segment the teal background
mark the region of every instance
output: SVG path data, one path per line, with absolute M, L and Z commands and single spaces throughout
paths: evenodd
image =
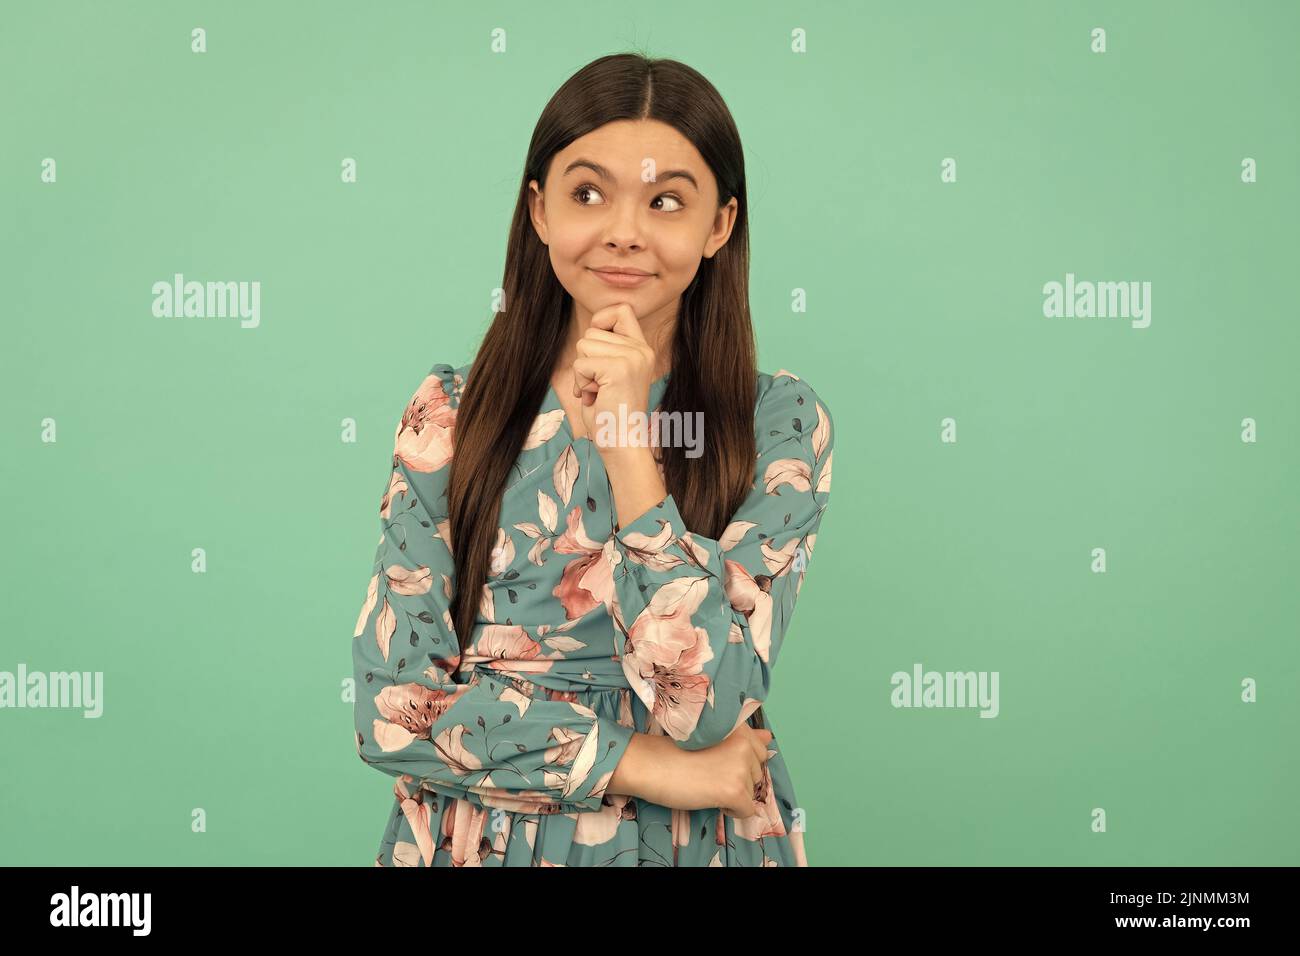
M 763 370 L 790 369 L 811 382 L 836 416 L 835 488 L 766 711 L 779 733 L 806 817 L 810 864 L 1300 864 L 1297 432 L 1296 242 L 1300 12 L 1293 3 L 325 3 L 57 3 L 5 5 L 0 40 L 3 373 L 0 377 L 4 604 L 0 669 L 104 671 L 105 716 L 86 721 L 77 710 L 1 710 L 0 855 L 7 864 L 371 864 L 392 799 L 392 781 L 357 760 L 343 684 L 375 546 L 395 422 L 431 363 L 469 361 L 488 320 L 526 146 L 541 108 L 565 78 L 596 56 L 635 48 L 697 67 L 726 97 L 745 142 L 753 245 L 751 299 Z M 928 669 L 1000 671 L 1000 715 L 890 707 L 890 675 L 919 661 Z M 237 320 L 153 318 L 151 285 L 178 272 L 197 280 L 261 281 L 261 327 L 241 330 Z M 1127 319 L 1044 319 L 1042 286 L 1070 272 L 1080 280 L 1152 282 L 1152 326 L 1134 330 Z M 340 161 L 357 158 L 358 183 L 340 183 Z M 194 26 L 207 28 L 208 53 L 189 52 Z M 1107 574 L 1090 572 L 1092 548 L 1107 548 Z M 1240 182 L 1244 156 L 1258 160 L 1258 183 Z M 40 182 L 43 158 L 57 159 L 58 184 Z M 1239 700 L 1244 677 L 1259 681 L 1258 703 Z M 957 419 L 958 443 L 939 441 L 943 418 Z M 1094 26 L 1107 29 L 1107 53 L 1089 51 Z M 1242 418 L 1258 421 L 1258 443 L 1240 441 Z M 957 183 L 939 181 L 944 157 L 958 160 Z M 207 549 L 208 573 L 190 572 L 194 547 Z M 57 420 L 58 443 L 39 440 L 44 417 Z M 807 30 L 807 53 L 790 52 L 793 28 Z M 1107 833 L 1090 831 L 1092 808 L 1106 809 Z M 355 445 L 339 440 L 347 417 L 360 425 Z M 807 290 L 808 312 L 791 313 L 794 288 Z M 491 53 L 492 29 L 506 30 L 507 52 Z M 190 832 L 193 808 L 206 811 L 207 832 Z

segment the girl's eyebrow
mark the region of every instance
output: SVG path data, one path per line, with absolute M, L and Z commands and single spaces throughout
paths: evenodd
M 617 186 L 617 180 L 611 172 L 601 165 L 593 161 L 585 159 L 577 159 L 570 163 L 563 172 L 566 176 L 577 168 L 584 167 L 591 169 L 596 175 Z M 674 169 L 660 172 L 654 182 L 661 184 L 668 180 L 679 178 L 687 180 L 699 192 L 699 187 L 695 178 L 689 171 L 682 169 Z

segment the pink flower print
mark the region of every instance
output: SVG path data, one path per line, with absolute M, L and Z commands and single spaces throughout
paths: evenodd
M 395 433 L 394 455 L 411 470 L 419 472 L 435 472 L 447 465 L 453 455 L 453 440 L 456 411 L 451 408 L 439 377 L 431 373 L 421 384 L 405 411 Z
M 668 736 L 680 740 L 688 739 L 695 728 L 712 688 L 703 665 L 713 658 L 708 632 L 692 623 L 691 616 L 707 592 L 707 578 L 677 578 L 661 587 L 631 626 L 621 664 L 630 684 Z
M 744 614 L 748 622 L 755 652 L 765 664 L 769 662 L 772 615 L 772 600 L 769 592 L 771 579 L 768 575 L 751 576 L 743 565 L 727 558 L 724 562 L 726 574 L 724 588 L 733 609 Z
M 611 794 L 604 797 L 599 811 L 577 813 L 573 836 L 574 843 L 586 846 L 600 846 L 613 840 L 622 821 L 636 819 L 636 805 L 634 800 L 628 796 Z
M 491 851 L 491 845 L 483 834 L 488 818 L 489 810 L 475 806 L 469 801 L 457 798 L 444 814 L 443 825 L 444 847 L 450 854 L 452 867 L 481 867 L 483 860 Z
M 540 665 L 527 670 L 550 670 L 550 661 L 536 660 L 542 656 L 542 646 L 530 637 L 522 626 L 489 624 L 481 627 L 472 645 L 462 659 L 462 663 L 470 662 L 485 663 L 491 668 L 501 670 L 516 670 L 521 663 L 535 661 Z
M 559 599 L 569 621 L 580 618 L 598 605 L 607 604 L 613 599 L 614 589 L 612 567 L 608 561 L 603 559 L 606 546 L 587 537 L 582 525 L 582 509 L 576 506 L 568 514 L 566 531 L 556 538 L 552 551 L 562 554 L 578 554 L 582 556 L 569 562 L 564 568 L 560 581 L 552 591 L 553 596 Z
M 375 698 L 376 710 L 389 723 L 406 732 L 408 736 L 407 743 L 414 739 L 429 739 L 431 726 L 453 705 L 457 693 L 434 689 L 414 683 L 385 686 Z
M 402 799 L 401 808 L 415 839 L 420 856 L 426 867 L 432 866 L 434 851 L 434 839 L 431 830 L 431 808 L 425 797 L 425 792 L 421 790 L 415 796 Z

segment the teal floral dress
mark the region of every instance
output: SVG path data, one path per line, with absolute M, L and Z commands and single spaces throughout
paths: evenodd
M 772 675 L 827 505 L 832 475 L 833 426 L 829 411 L 807 382 L 784 370 L 757 376 L 754 425 L 758 451 L 753 489 L 718 540 L 688 529 L 671 494 L 621 530 L 601 456 L 590 438 L 575 438 L 556 392 L 549 389 L 502 496 L 498 530 L 472 642 L 461 657 L 449 610 L 454 578 L 446 494 L 457 407 L 471 367 L 436 364 L 415 392 L 396 429 L 392 469 L 382 493 L 378 550 L 353 642 L 356 748 L 362 761 L 394 778 L 394 799 L 374 863 L 382 866 L 805 866 L 804 818 L 774 734 L 752 817 L 737 818 L 718 809 L 679 810 L 606 790 L 634 732 L 665 735 L 692 751 L 718 744 L 768 698 Z M 669 376 L 651 384 L 649 410 L 659 408 Z

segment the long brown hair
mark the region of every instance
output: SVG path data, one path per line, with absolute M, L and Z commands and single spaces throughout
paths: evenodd
M 681 296 L 672 344 L 671 373 L 660 407 L 664 413 L 704 411 L 709 419 L 701 455 L 689 460 L 681 446 L 660 447 L 665 483 L 690 529 L 717 539 L 752 486 L 756 453 L 753 422 L 757 370 L 748 296 L 747 200 L 742 147 L 734 121 L 718 91 L 700 73 L 680 62 L 626 53 L 600 57 L 568 78 L 543 109 L 530 142 L 507 246 L 504 280 L 504 311 L 496 312 L 476 354 L 457 412 L 447 495 L 455 568 L 455 593 L 449 609 L 463 654 L 475 623 L 495 541 L 502 493 L 547 391 L 565 343 L 573 302 L 555 274 L 546 249 L 530 222 L 528 196 L 531 178 L 544 187 L 552 157 L 579 137 L 611 121 L 653 119 L 673 126 L 698 149 L 717 181 L 720 207 L 736 196 L 738 208 L 730 237 L 711 258 L 702 258 L 696 276 Z

